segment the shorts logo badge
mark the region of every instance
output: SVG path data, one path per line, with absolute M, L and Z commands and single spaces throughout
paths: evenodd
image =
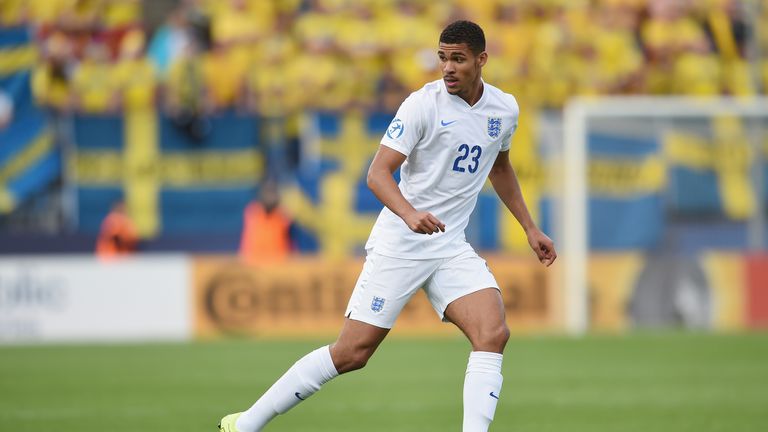
M 499 138 L 502 126 L 502 122 L 500 117 L 489 117 L 487 124 L 487 131 L 488 135 L 492 138 Z
M 375 312 L 380 312 L 383 308 L 385 302 L 384 298 L 374 296 L 371 305 L 371 310 Z

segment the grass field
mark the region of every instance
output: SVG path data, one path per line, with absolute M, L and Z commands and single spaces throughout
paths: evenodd
M 552 337 L 513 338 L 508 346 L 504 367 L 505 382 L 492 431 L 554 432 L 649 431 L 768 431 L 768 334 L 720 335 L 665 333 L 628 336 L 591 336 L 580 340 Z M 245 408 L 296 359 L 324 341 L 277 342 L 234 340 L 211 343 L 102 346 L 41 346 L 0 348 L 0 431 L 102 432 L 215 431 L 215 423 L 224 414 Z M 419 340 L 393 338 L 387 341 L 365 370 L 333 381 L 314 397 L 272 423 L 269 431 L 393 432 L 398 431 L 460 431 L 461 416 L 461 390 L 468 347 L 461 339 Z

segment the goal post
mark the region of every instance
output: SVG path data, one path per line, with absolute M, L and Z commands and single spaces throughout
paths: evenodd
M 765 177 L 763 165 L 764 140 L 768 137 L 764 130 L 768 128 L 768 97 L 737 98 L 723 97 L 710 98 L 631 96 L 604 97 L 576 98 L 569 101 L 563 111 L 563 139 L 561 153 L 562 173 L 557 180 L 559 190 L 554 192 L 560 205 L 554 206 L 562 263 L 561 287 L 565 304 L 564 325 L 569 334 L 580 335 L 590 329 L 588 274 L 590 250 L 589 239 L 589 199 L 590 195 L 589 176 L 590 155 L 589 150 L 590 123 L 596 120 L 609 121 L 628 119 L 652 123 L 682 121 L 689 119 L 711 119 L 723 116 L 728 116 L 749 120 L 748 137 L 752 157 L 749 163 L 751 172 L 747 173 L 753 184 L 754 197 L 759 204 L 753 214 L 748 217 L 750 248 L 763 249 L 765 245 L 765 206 L 763 202 Z M 754 120 L 760 120 L 754 128 Z

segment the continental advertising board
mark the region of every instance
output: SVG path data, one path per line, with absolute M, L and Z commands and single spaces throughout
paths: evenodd
M 768 256 L 712 252 L 698 256 L 678 256 L 631 253 L 594 254 L 590 257 L 588 272 L 590 329 L 594 331 L 620 332 L 639 328 L 679 328 L 726 331 L 768 327 Z M 204 338 L 235 334 L 263 337 L 326 335 L 336 333 L 341 325 L 348 300 L 362 266 L 362 259 L 331 261 L 315 258 L 298 258 L 276 265 L 244 266 L 233 257 L 198 257 L 193 262 L 192 278 L 195 335 Z M 534 260 L 501 256 L 488 256 L 487 261 L 501 287 L 509 326 L 513 332 L 559 332 L 563 330 L 564 305 L 557 264 L 547 270 Z M 405 308 L 395 325 L 393 333 L 424 335 L 457 334 L 453 327 L 440 321 L 421 290 Z
M 333 334 L 340 329 L 347 303 L 363 264 L 363 260 L 328 261 L 315 258 L 297 258 L 279 265 L 245 266 L 232 257 L 198 257 L 193 262 L 193 281 L 195 317 L 195 334 L 204 338 L 228 334 L 270 336 Z M 502 289 L 508 321 L 513 331 L 557 328 L 561 298 L 552 287 L 552 280 L 546 269 L 535 261 L 503 257 L 490 257 L 487 261 Z M 455 334 L 456 329 L 441 322 L 423 292 L 419 291 L 405 308 L 395 325 L 394 332 L 405 334 Z

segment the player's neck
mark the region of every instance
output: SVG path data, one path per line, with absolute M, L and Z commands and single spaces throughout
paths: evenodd
M 467 93 L 463 95 L 459 95 L 469 106 L 473 106 L 479 101 L 482 96 L 484 90 L 484 86 L 482 80 L 478 77 L 477 81 Z

